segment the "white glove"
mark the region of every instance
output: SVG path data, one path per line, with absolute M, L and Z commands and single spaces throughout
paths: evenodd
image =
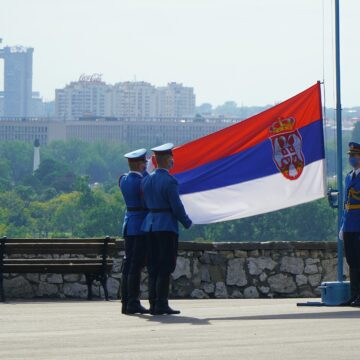
M 344 239 L 343 235 L 343 231 L 341 229 L 339 232 L 339 239 L 343 241 Z

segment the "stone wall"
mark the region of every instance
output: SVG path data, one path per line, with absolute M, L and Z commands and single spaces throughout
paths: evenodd
M 181 242 L 179 248 L 179 255 L 176 269 L 172 276 L 171 293 L 172 298 L 230 298 L 315 297 L 319 296 L 318 287 L 322 281 L 335 281 L 337 276 L 337 248 L 335 242 L 283 242 L 243 243 L 203 243 Z M 87 288 L 84 275 L 32 274 L 21 275 L 15 274 L 5 274 L 4 287 L 8 298 L 27 298 L 44 297 L 67 298 L 87 298 Z M 115 259 L 113 270 L 108 280 L 109 296 L 114 299 L 120 298 L 121 270 L 123 254 L 123 242 L 119 242 L 119 249 Z M 141 287 L 142 298 L 147 298 L 147 274 L 144 270 Z M 95 296 L 103 296 L 99 283 L 95 283 L 93 287 Z M 344 271 L 348 275 L 348 269 L 345 264 Z

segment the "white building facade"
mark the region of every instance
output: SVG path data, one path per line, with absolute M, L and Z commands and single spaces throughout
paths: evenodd
M 179 119 L 195 116 L 195 97 L 193 88 L 184 86 L 178 83 L 170 83 L 165 87 L 156 87 L 149 83 L 145 82 L 120 82 L 113 85 L 109 85 L 102 81 L 99 73 L 89 76 L 82 75 L 78 82 L 72 82 L 63 89 L 57 89 L 55 95 L 55 117 L 65 120 L 77 120 L 84 117 L 112 117 L 133 120 L 143 120 L 159 118 L 162 119 Z
M 192 87 L 185 87 L 181 84 L 172 82 L 165 87 L 161 87 L 157 88 L 157 116 L 161 118 L 174 118 L 191 117 L 195 115 L 195 97 L 194 92 Z
M 85 116 L 105 116 L 106 112 L 105 108 L 106 98 L 111 90 L 111 86 L 102 81 L 100 75 L 96 74 L 90 76 L 84 76 L 83 74 L 77 82 L 72 82 L 62 89 L 55 89 L 55 117 L 65 120 L 76 120 Z

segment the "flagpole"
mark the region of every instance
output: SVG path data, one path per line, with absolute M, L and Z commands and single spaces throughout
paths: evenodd
M 343 213 L 343 182 L 342 143 L 342 130 L 341 97 L 340 74 L 340 25 L 339 6 L 340 0 L 335 0 L 335 44 L 336 50 L 335 54 L 336 68 L 336 130 L 337 140 L 337 176 L 338 198 L 338 231 L 340 230 Z M 346 304 L 350 298 L 350 282 L 344 281 L 343 274 L 343 242 L 338 235 L 337 247 L 338 255 L 337 281 L 331 282 L 323 282 L 319 288 L 321 291 L 321 302 L 316 302 L 298 303 L 297 306 L 337 306 L 341 304 Z
M 343 213 L 343 181 L 342 140 L 342 120 L 341 97 L 340 67 L 340 27 L 339 4 L 340 0 L 335 0 L 335 33 L 336 63 L 336 117 L 337 139 L 337 175 L 338 197 L 338 233 L 340 229 Z M 343 244 L 342 240 L 338 237 L 337 247 L 338 253 L 338 269 L 337 273 L 338 281 L 341 282 L 343 281 Z

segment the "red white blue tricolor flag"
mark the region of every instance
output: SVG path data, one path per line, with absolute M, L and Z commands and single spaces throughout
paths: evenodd
M 318 83 L 297 95 L 255 116 L 204 137 L 178 147 L 173 150 L 175 163 L 172 173 L 178 180 L 180 195 L 187 212 L 195 224 L 205 224 L 242 218 L 277 210 L 308 202 L 325 196 L 325 158 L 320 84 Z

